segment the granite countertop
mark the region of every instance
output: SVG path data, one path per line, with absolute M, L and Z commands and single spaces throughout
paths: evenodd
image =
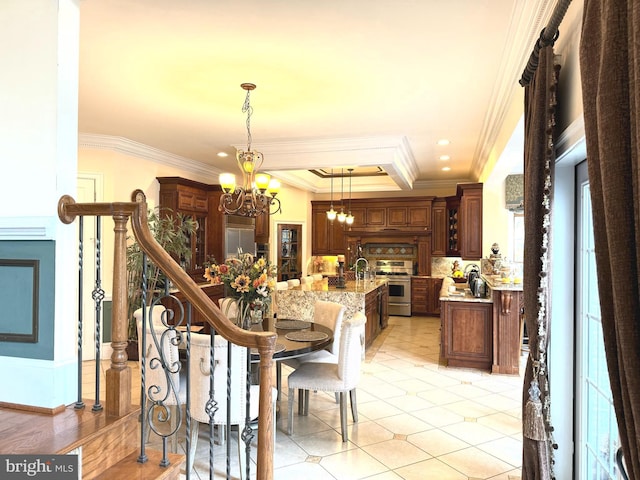
M 452 278 L 446 276 L 443 280 L 443 284 L 440 292 L 439 301 L 471 302 L 478 303 L 493 303 L 493 299 L 491 295 L 491 289 L 487 297 L 483 298 L 476 297 L 472 295 L 468 283 L 455 283 Z M 455 286 L 456 290 L 454 293 L 449 290 L 450 286 Z
M 315 282 L 311 284 L 306 284 L 287 289 L 287 290 L 278 291 L 278 294 L 297 291 L 300 292 L 325 292 L 348 293 L 361 293 L 366 294 L 377 289 L 383 284 L 387 283 L 387 279 L 377 279 L 373 282 L 367 282 L 359 281 L 357 285 L 355 281 L 346 281 L 344 290 L 333 285 L 328 285 L 324 282 Z
M 500 276 L 492 275 L 482 275 L 482 277 L 485 281 L 490 289 L 500 291 L 523 291 L 522 279 L 516 278 L 515 281 L 520 281 L 517 283 L 513 282 L 505 283 L 502 282 L 502 278 Z

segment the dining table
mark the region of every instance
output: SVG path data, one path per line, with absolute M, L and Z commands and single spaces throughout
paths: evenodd
M 332 343 L 333 339 L 333 331 L 329 328 L 321 324 L 303 320 L 284 318 L 268 317 L 259 322 L 251 325 L 251 330 L 256 331 L 264 331 L 275 332 L 277 336 L 275 351 L 273 357 L 274 362 L 302 356 L 312 352 L 324 349 Z M 251 358 L 252 362 L 259 362 L 260 356 L 256 349 L 251 350 Z

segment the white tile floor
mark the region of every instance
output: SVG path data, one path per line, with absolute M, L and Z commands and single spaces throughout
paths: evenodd
M 475 480 L 480 479 L 503 480 L 519 479 L 521 462 L 521 414 L 522 376 L 493 375 L 475 370 L 444 367 L 438 364 L 440 319 L 429 317 L 391 317 L 388 327 L 367 351 L 362 378 L 357 390 L 359 423 L 353 424 L 349 413 L 349 443 L 341 441 L 339 410 L 333 395 L 320 392 L 311 394 L 309 416 L 297 416 L 297 405 L 294 409 L 293 436 L 286 435 L 286 378 L 289 367 L 283 367 L 283 396 L 281 404 L 282 415 L 278 417 L 274 463 L 274 479 L 351 480 L 365 479 L 374 480 Z M 206 428 L 202 428 L 192 479 L 208 478 L 208 443 L 206 439 Z M 233 472 L 237 472 L 237 457 L 232 453 Z

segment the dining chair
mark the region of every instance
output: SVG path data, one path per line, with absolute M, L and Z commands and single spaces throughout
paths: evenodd
M 321 274 L 314 274 L 313 273 L 312 278 L 314 282 L 322 281 L 323 279 L 323 275 Z
M 144 385 L 145 391 L 140 394 L 146 396 L 148 400 L 157 406 L 142 413 L 147 415 L 144 434 L 146 441 L 152 428 L 158 434 L 160 425 L 152 424 L 152 418 L 167 418 L 162 415 L 153 415 L 154 410 L 158 408 L 166 408 L 171 412 L 169 416 L 169 431 L 174 432 L 179 424 L 178 420 L 181 414 L 181 406 L 185 404 L 186 398 L 186 378 L 180 362 L 179 353 L 179 347 L 180 341 L 178 331 L 167 326 L 173 312 L 160 305 L 156 305 L 152 307 L 146 307 L 147 313 L 147 325 L 144 343 L 145 352 L 143 352 L 143 308 L 138 308 L 133 315 L 137 325 L 138 339 L 139 363 L 141 374 L 144 373 Z M 177 453 L 177 444 L 176 435 L 170 435 L 169 438 L 172 452 Z
M 276 283 L 276 290 L 287 290 L 288 288 L 288 281 L 280 281 Z
M 317 300 L 314 304 L 314 309 L 312 322 L 320 324 L 329 328 L 333 333 L 333 340 L 326 350 L 320 350 L 298 357 L 283 360 L 276 365 L 276 386 L 280 399 L 281 387 L 281 362 L 294 369 L 298 367 L 302 362 L 311 361 L 327 361 L 327 356 L 335 355 L 336 363 L 339 350 L 341 330 L 343 320 L 346 307 L 338 303 L 329 301 Z
M 310 275 L 306 276 L 305 276 L 300 279 L 302 285 L 303 284 L 312 284 L 313 282 L 314 281 L 312 276 Z
M 288 281 L 287 279 L 288 287 L 288 288 L 292 288 L 298 286 L 300 286 L 301 282 L 300 279 L 289 279 Z
M 213 398 L 216 408 L 212 421 L 213 425 L 219 426 L 219 437 L 222 442 L 229 441 L 229 434 L 232 426 L 238 426 L 238 450 L 241 479 L 245 468 L 243 464 L 245 458 L 241 442 L 242 430 L 245 426 L 246 412 L 247 348 L 231 344 L 220 335 L 215 335 L 213 351 Z M 210 418 L 207 412 L 207 403 L 210 399 L 211 347 L 211 335 L 192 333 L 189 361 L 190 381 L 190 413 L 193 420 L 190 439 L 189 472 L 193 468 L 200 423 L 209 424 Z M 260 385 L 250 385 L 249 418 L 253 420 L 258 417 Z M 272 400 L 274 443 L 275 445 L 276 417 L 276 391 L 272 388 Z
M 338 357 L 338 363 L 321 363 L 311 362 L 303 363 L 288 376 L 288 434 L 293 435 L 293 407 L 295 391 L 297 388 L 300 394 L 304 391 L 314 390 L 319 391 L 335 392 L 340 394 L 340 414 L 342 438 L 343 442 L 348 442 L 347 417 L 347 403 L 346 394 L 355 390 L 360 378 L 362 355 L 362 336 L 365 327 L 366 317 L 363 312 L 357 312 L 352 318 L 343 322 Z M 302 410 L 297 413 L 304 415 L 308 415 L 308 393 L 302 405 Z M 357 411 L 352 408 L 352 414 L 354 423 L 358 421 Z
M 221 310 L 226 317 L 235 323 L 237 318 L 238 314 L 237 300 L 231 297 L 219 298 L 218 302 Z

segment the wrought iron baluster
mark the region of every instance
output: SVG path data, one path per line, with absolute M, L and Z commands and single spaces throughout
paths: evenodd
M 186 463 L 187 467 L 186 475 L 186 480 L 190 480 L 190 470 L 188 467 L 190 465 L 191 447 L 191 431 L 192 427 L 191 420 L 191 373 L 190 369 L 191 343 L 191 331 L 192 307 L 190 303 L 187 304 L 186 321 L 186 354 L 185 358 L 186 368 L 186 404 L 185 408 L 186 436 Z
M 145 463 L 148 459 L 146 454 L 145 437 L 145 432 L 147 423 L 146 414 L 146 363 L 147 349 L 146 340 L 147 338 L 146 333 L 148 326 L 148 322 L 146 304 L 147 293 L 146 282 L 147 255 L 143 252 L 142 259 L 141 296 L 142 314 L 142 334 L 138 341 L 141 347 L 139 357 L 141 373 L 141 396 L 140 400 L 141 408 L 140 412 L 141 428 L 141 439 L 140 454 L 138 458 L 138 463 Z
M 147 257 L 143 254 L 142 285 L 142 299 L 143 317 L 147 317 L 142 332 L 143 351 L 141 357 L 142 405 L 143 427 L 152 431 L 161 438 L 163 455 L 159 465 L 165 467 L 169 465 L 167 443 L 169 439 L 177 443 L 177 435 L 182 423 L 179 378 L 181 366 L 178 356 L 171 358 L 172 352 L 177 352 L 182 338 L 181 333 L 176 327 L 184 323 L 185 314 L 183 305 L 172 295 L 168 294 L 168 288 L 165 284 L 165 295 L 147 300 L 148 293 L 147 286 Z M 178 305 L 178 315 L 171 309 L 164 307 L 161 302 L 164 298 L 172 299 L 170 305 Z M 162 308 L 161 322 L 155 322 L 153 312 L 155 308 Z M 149 375 L 156 369 L 160 369 L 154 384 L 150 384 Z M 141 458 L 144 458 L 144 445 L 141 449 Z M 148 427 L 143 423 L 148 421 Z M 147 333 L 149 338 L 147 343 Z
M 82 399 L 82 352 L 83 330 L 83 222 L 83 216 L 79 217 L 78 258 L 78 321 L 77 354 L 77 390 L 78 394 L 74 409 L 83 409 L 85 405 Z
M 251 352 L 249 347 L 246 347 L 246 368 L 245 391 L 245 423 L 241 438 L 245 445 L 246 471 L 246 478 L 250 478 L 250 464 L 251 460 L 250 455 L 251 447 L 251 443 L 254 437 L 253 430 L 251 426 L 252 418 L 251 420 L 250 406 L 251 394 L 250 396 L 251 380 Z
M 214 347 L 215 343 L 215 330 L 211 328 L 210 343 L 209 374 L 209 397 L 205 406 L 205 410 L 209 418 L 209 479 L 214 480 L 214 417 L 218 409 L 217 402 L 214 397 L 215 388 L 214 385 L 215 351 Z
M 226 438 L 226 479 L 228 480 L 231 478 L 230 473 L 230 458 L 231 452 L 230 445 L 231 423 L 231 392 L 232 394 L 231 385 L 231 373 L 233 365 L 232 356 L 233 345 L 229 340 L 227 343 L 227 361 L 226 384 L 226 422 L 225 426 Z
M 101 216 L 96 216 L 96 267 L 95 286 L 92 292 L 92 297 L 95 304 L 95 347 L 96 383 L 95 400 L 91 411 L 101 411 L 103 408 L 100 402 L 99 394 L 100 396 L 101 348 L 101 308 L 105 293 L 101 286 Z

